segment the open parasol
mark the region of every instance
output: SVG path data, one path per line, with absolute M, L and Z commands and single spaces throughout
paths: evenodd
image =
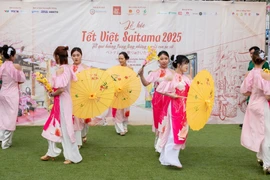
M 137 76 L 137 75 L 133 70 L 128 67 L 124 67 L 119 65 L 108 69 L 107 71 L 111 76 L 115 84 L 115 92 L 114 99 L 112 103 L 111 107 L 119 109 L 123 109 L 128 107 L 134 103 L 138 98 L 140 94 L 141 90 L 141 85 L 140 80 Z
M 211 114 L 214 103 L 214 82 L 212 77 L 210 73 L 206 70 L 201 70 L 196 76 L 193 80 L 190 87 L 186 104 L 186 108 L 187 120 L 189 125 L 191 129 L 195 130 L 199 130 L 203 128 Z
M 78 79 L 76 82 L 72 82 L 71 87 L 71 94 L 73 105 L 73 113 L 76 117 L 81 118 L 92 118 L 97 116 L 101 114 L 109 108 L 111 104 L 114 97 L 114 91 L 115 89 L 113 80 L 108 73 L 102 70 L 95 68 L 90 68 L 80 72 L 76 74 Z

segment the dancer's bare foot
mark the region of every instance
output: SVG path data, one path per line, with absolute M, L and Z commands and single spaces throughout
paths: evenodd
M 83 144 L 84 143 L 88 142 L 87 141 L 87 137 L 86 136 L 82 137 Z
M 66 160 L 65 159 L 64 164 L 70 164 L 73 163 L 69 160 Z
M 121 132 L 120 134 L 121 136 L 125 136 L 126 133 L 125 132 Z
M 51 157 L 47 155 L 45 155 L 40 158 L 42 161 L 47 161 L 51 159 L 53 162 L 55 160 L 54 157 Z

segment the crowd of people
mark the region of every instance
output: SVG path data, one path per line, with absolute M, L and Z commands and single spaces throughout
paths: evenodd
M 153 122 L 152 129 L 155 134 L 154 148 L 156 152 L 160 153 L 159 160 L 162 165 L 183 168 L 179 158 L 180 150 L 185 148 L 187 138 L 189 129 L 186 116 L 186 102 L 190 85 L 192 81 L 192 66 L 189 65 L 190 61 L 185 55 L 175 55 L 169 56 L 168 52 L 161 50 L 158 54 L 159 69 L 149 71 L 147 77 L 144 77 L 144 66 L 139 70 L 138 74 L 142 83 L 146 87 L 153 84 L 154 93 L 151 99 L 153 111 Z M 56 158 L 62 151 L 55 143 L 62 143 L 63 151 L 65 159 L 64 164 L 78 163 L 82 161 L 82 157 L 80 153 L 80 148 L 87 139 L 88 126 L 87 119 L 82 119 L 72 115 L 72 100 L 70 94 L 70 85 L 72 80 L 76 81 L 76 74 L 81 71 L 90 68 L 82 63 L 82 50 L 76 47 L 71 50 L 71 55 L 73 62 L 72 66 L 68 64 L 68 47 L 64 46 L 60 46 L 55 49 L 53 56 L 56 62 L 59 65 L 52 79 L 53 92 L 49 93 L 50 97 L 54 98 L 54 104 L 50 115 L 43 128 L 42 136 L 48 140 L 48 149 L 45 155 L 40 158 L 44 161 Z M 252 59 L 249 64 L 248 72 L 241 86 L 241 93 L 246 96 L 248 105 L 246 111 L 242 128 L 241 140 L 241 144 L 248 149 L 257 153 L 258 163 L 262 166 L 265 173 L 270 173 L 270 110 L 269 106 L 270 94 L 270 75 L 262 69 L 270 69 L 264 54 L 258 47 L 251 47 L 249 51 Z M 0 139 L 2 149 L 8 149 L 12 144 L 12 137 L 16 127 L 16 121 L 19 107 L 19 84 L 25 83 L 25 76 L 20 65 L 13 63 L 16 57 L 16 50 L 10 46 L 4 45 L 1 49 L 1 53 L 5 60 L 0 69 L 0 78 L 2 81 L 2 85 L 0 93 Z M 129 108 L 121 109 L 110 108 L 106 116 L 112 116 L 114 120 L 116 133 L 123 136 L 128 132 L 128 122 Z M 119 65 L 132 69 L 127 62 L 130 56 L 125 52 L 121 52 L 118 57 Z M 173 69 L 167 68 L 171 60 Z
M 45 155 L 41 157 L 41 160 L 46 161 L 58 157 L 62 150 L 57 147 L 56 143 L 61 143 L 63 148 L 63 152 L 65 159 L 64 164 L 78 163 L 83 160 L 79 150 L 83 144 L 86 140 L 87 142 L 88 122 L 94 120 L 101 120 L 103 117 L 96 117 L 91 120 L 78 118 L 72 115 L 72 102 L 70 94 L 70 85 L 71 81 L 76 81 L 76 74 L 81 71 L 90 68 L 82 63 L 82 51 L 80 48 L 76 47 L 71 50 L 71 55 L 73 62 L 72 66 L 68 64 L 68 47 L 64 46 L 60 46 L 55 49 L 53 55 L 58 67 L 55 74 L 52 78 L 52 86 L 54 91 L 48 94 L 53 100 L 54 104 L 49 117 L 43 128 L 42 136 L 48 140 L 48 150 Z M 12 144 L 12 137 L 16 127 L 16 123 L 19 106 L 19 84 L 25 82 L 25 76 L 20 65 L 14 63 L 16 56 L 16 49 L 10 46 L 4 45 L 1 49 L 1 56 L 3 56 L 5 60 L 0 69 L 0 78 L 2 81 L 0 95 L 0 106 L 1 110 L 0 127 L 0 139 L 2 149 L 8 149 Z M 121 109 L 113 109 L 108 110 L 107 112 L 101 116 L 112 116 L 115 123 L 115 128 L 117 133 L 123 136 L 128 132 L 127 126 L 128 122 L 128 117 L 124 112 L 130 109 L 129 108 Z M 124 52 L 119 53 L 119 64 L 124 67 L 131 68 L 127 65 L 128 55 Z

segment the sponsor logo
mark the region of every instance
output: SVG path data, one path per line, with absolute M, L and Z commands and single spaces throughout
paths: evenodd
M 217 15 L 217 12 L 210 12 L 207 14 L 215 16 Z
M 94 15 L 95 14 L 95 10 L 93 9 L 91 9 L 90 12 L 91 15 Z
M 48 13 L 48 11 L 46 10 L 41 10 L 41 13 Z
M 37 10 L 32 10 L 32 13 L 39 13 L 39 11 Z
M 93 9 L 90 9 L 89 13 L 92 15 L 100 13 L 106 13 L 107 11 L 106 12 L 105 7 L 93 7 Z
M 145 8 L 143 11 L 144 16 L 145 15 L 147 14 L 147 10 Z
M 168 14 L 168 12 L 160 11 L 156 14 Z
M 12 10 L 9 12 L 14 13 L 19 13 L 19 10 Z
M 128 15 L 142 15 L 140 14 L 146 15 L 147 14 L 147 10 L 146 9 L 142 10 L 138 8 L 140 7 L 135 8 L 137 9 L 128 9 Z
M 113 6 L 113 15 L 121 15 L 121 6 Z
M 178 15 L 182 15 L 182 14 L 181 10 L 179 13 L 178 11 Z
M 49 11 L 49 13 L 58 13 L 58 11 Z
M 4 12 L 8 13 L 10 11 L 8 10 L 4 10 Z
M 199 12 L 199 15 L 202 16 L 204 14 L 201 12 Z
M 29 11 L 25 10 L 22 10 L 19 12 L 23 13 L 27 13 Z
M 174 15 L 178 14 L 175 12 L 169 12 L 168 14 Z

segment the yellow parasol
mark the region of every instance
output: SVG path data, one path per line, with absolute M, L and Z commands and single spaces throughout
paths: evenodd
M 187 121 L 191 129 L 195 130 L 199 130 L 204 127 L 212 111 L 212 110 L 214 103 L 214 82 L 212 77 L 210 73 L 206 70 L 201 70 L 196 76 L 193 80 L 190 87 L 188 94 L 186 105 L 186 107 Z
M 114 99 L 112 103 L 111 107 L 119 109 L 123 109 L 128 107 L 134 103 L 138 98 L 140 94 L 141 88 L 141 84 L 139 79 L 134 71 L 128 67 L 124 67 L 119 65 L 108 69 L 107 71 L 111 76 L 114 81 L 115 85 L 115 92 Z
M 115 89 L 113 80 L 108 73 L 102 70 L 95 68 L 90 68 L 77 73 L 78 80 L 76 82 L 72 82 L 71 87 L 71 95 L 73 103 L 73 113 L 76 117 L 81 118 L 92 118 L 97 116 L 103 113 L 107 109 L 108 109 L 112 102 L 114 95 L 114 91 Z

